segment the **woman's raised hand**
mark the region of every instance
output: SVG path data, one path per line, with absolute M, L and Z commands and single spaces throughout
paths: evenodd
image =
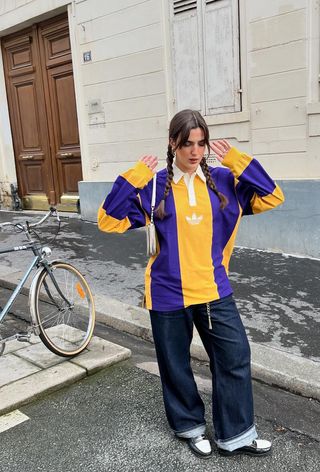
M 232 146 L 231 146 L 227 140 L 221 139 L 221 140 L 210 141 L 210 148 L 213 150 L 216 155 L 218 160 L 222 163 L 224 158 Z
M 151 171 L 154 171 L 158 163 L 158 159 L 156 156 L 150 155 L 145 155 L 147 156 L 142 156 L 139 160 L 143 162 L 148 166 Z

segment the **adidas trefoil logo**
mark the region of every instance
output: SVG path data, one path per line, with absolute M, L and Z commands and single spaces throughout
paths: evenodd
M 191 217 L 187 216 L 186 217 L 187 222 L 192 225 L 198 225 L 202 221 L 203 217 L 202 215 L 198 216 L 194 213 L 193 213 Z

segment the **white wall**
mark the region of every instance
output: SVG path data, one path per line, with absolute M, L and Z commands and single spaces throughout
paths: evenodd
M 250 67 L 250 82 L 252 149 L 253 153 L 274 176 L 285 179 L 314 178 L 315 174 L 316 162 L 310 163 L 306 154 L 307 144 L 306 111 L 307 99 L 307 57 L 306 4 L 305 0 L 295 0 L 289 3 L 284 1 L 257 2 L 249 0 L 247 6 L 249 35 L 248 36 L 248 55 Z
M 168 0 L 74 0 L 69 7 L 69 16 L 83 164 L 85 181 L 111 181 L 142 154 L 153 153 L 158 155 L 164 164 L 167 143 L 168 117 L 174 113 L 174 97 L 171 72 L 170 27 L 168 16 Z M 243 112 L 208 117 L 212 138 L 227 138 L 238 147 L 255 155 L 276 179 L 309 179 L 320 178 L 319 146 L 320 142 L 320 107 L 318 90 L 319 22 L 314 19 L 319 13 L 318 0 L 270 0 L 263 2 L 252 0 L 240 0 L 241 64 L 243 99 Z M 0 31 L 6 34 L 13 28 L 18 29 L 46 13 L 55 14 L 68 1 L 60 0 L 0 0 Z M 5 116 L 1 112 L 0 151 L 6 146 L 11 161 L 9 138 L 3 134 L 9 129 Z M 12 179 L 12 162 L 9 173 L 5 163 L 0 171 L 0 181 L 5 175 Z M 0 100 L 4 101 L 5 93 L 3 81 L 0 76 Z M 100 110 L 90 113 L 90 103 L 101 103 Z M 91 50 L 92 61 L 84 63 L 83 53 Z
M 112 180 L 143 154 L 153 153 L 163 157 L 167 137 L 167 110 L 166 81 L 163 58 L 163 42 L 161 18 L 161 2 L 157 0 L 127 0 L 102 2 L 98 0 L 86 0 L 76 6 L 77 35 L 79 39 L 80 57 L 84 52 L 91 51 L 92 61 L 81 65 L 80 75 L 82 81 L 85 109 L 82 118 L 85 122 L 88 141 L 88 158 L 90 162 L 88 180 Z M 96 113 L 90 113 L 90 105 L 92 101 L 101 101 L 101 109 Z
M 19 29 L 24 26 L 26 26 L 34 21 L 34 19 L 42 16 L 53 10 L 56 10 L 72 2 L 69 0 L 0 0 L 0 31 L 3 32 L 11 28 L 10 32 Z

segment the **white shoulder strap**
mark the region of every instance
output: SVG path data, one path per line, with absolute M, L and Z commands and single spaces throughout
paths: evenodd
M 156 198 L 156 184 L 157 174 L 155 173 L 153 177 L 153 187 L 152 192 L 151 209 L 151 222 L 153 222 L 153 215 L 155 206 Z

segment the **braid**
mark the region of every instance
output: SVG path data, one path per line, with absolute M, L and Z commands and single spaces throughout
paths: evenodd
M 164 198 L 163 199 L 165 200 L 169 193 L 171 186 L 173 178 L 173 163 L 174 155 L 172 151 L 172 147 L 169 143 L 167 153 L 167 157 L 166 162 L 167 160 L 167 176 L 164 194 Z
M 164 193 L 163 198 L 160 202 L 160 203 L 155 212 L 157 216 L 162 220 L 165 216 L 165 201 L 168 195 L 171 188 L 173 177 L 173 163 L 174 155 L 173 153 L 171 144 L 168 145 L 168 146 L 166 163 L 167 161 L 167 175 Z
M 207 184 L 213 191 L 218 197 L 220 201 L 220 209 L 224 209 L 228 203 L 228 199 L 220 192 L 218 190 L 212 178 L 209 168 L 205 159 L 206 158 L 203 158 L 200 164 L 201 167 L 204 174 L 205 175 Z

